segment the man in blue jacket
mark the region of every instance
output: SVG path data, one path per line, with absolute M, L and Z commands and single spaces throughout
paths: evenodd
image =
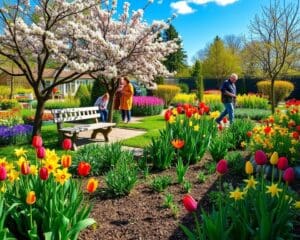
M 238 75 L 234 73 L 228 78 L 230 79 L 225 80 L 222 85 L 221 90 L 222 101 L 224 105 L 225 109 L 221 114 L 216 120 L 216 121 L 219 125 L 221 121 L 228 113 L 230 123 L 232 123 L 234 119 L 234 110 L 236 102 L 236 88 L 235 84 L 238 79 Z

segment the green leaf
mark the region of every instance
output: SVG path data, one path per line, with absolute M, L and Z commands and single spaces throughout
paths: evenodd
M 91 218 L 87 218 L 87 219 L 82 220 L 78 222 L 72 227 L 68 233 L 68 237 L 72 239 L 72 236 L 76 235 L 78 233 L 82 230 L 93 224 L 97 223 L 96 222 L 95 220 Z
M 190 240 L 196 240 L 197 238 L 192 231 L 191 231 L 185 226 L 181 224 L 179 225 L 180 227 L 188 238 Z

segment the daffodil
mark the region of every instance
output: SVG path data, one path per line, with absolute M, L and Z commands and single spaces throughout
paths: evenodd
M 283 192 L 281 191 L 283 190 L 277 187 L 279 185 L 277 184 L 272 183 L 270 186 L 266 186 L 268 190 L 267 189 L 266 193 L 270 193 L 273 198 L 276 194 L 277 197 L 279 197 L 279 192 Z
M 234 198 L 235 201 L 243 199 L 243 195 L 246 194 L 238 188 L 236 188 L 236 190 L 232 192 L 230 192 L 230 198 Z
M 171 123 L 169 124 L 175 123 L 176 119 L 173 115 L 172 115 L 169 120 L 168 122 Z
M 294 206 L 296 209 L 300 209 L 300 201 L 295 201 Z
M 36 165 L 30 165 L 30 174 L 35 175 L 39 174 L 38 173 L 38 169 Z
M 17 180 L 19 180 L 19 175 L 20 173 L 18 171 L 12 170 L 8 173 L 8 180 L 12 183 Z
M 199 131 L 199 125 L 195 125 L 194 127 L 194 131 Z
M 210 118 L 215 119 L 218 117 L 219 117 L 220 113 L 219 111 L 215 111 L 210 113 Z
M 247 185 L 246 184 L 246 189 L 250 189 L 251 188 L 256 189 L 256 185 L 258 184 L 258 181 L 255 180 L 253 176 L 252 175 L 249 179 L 245 179 L 244 181 Z
M 193 122 L 191 121 L 189 121 L 189 126 L 192 127 L 193 126 Z
M 18 157 L 24 156 L 27 152 L 27 150 L 22 149 L 24 148 L 21 148 L 13 150 L 15 151 L 15 155 Z
M 251 162 L 249 161 L 247 161 L 245 165 L 245 170 L 246 174 L 251 175 L 249 174 L 253 174 L 253 166 Z
M 22 156 L 18 159 L 17 164 L 20 168 L 23 163 L 24 162 L 27 160 Z
M 58 182 L 63 185 L 71 176 L 71 174 L 67 172 L 69 170 L 66 168 L 62 169 L 64 170 L 58 169 L 57 172 L 54 174 L 56 182 Z
M 290 147 L 292 148 L 289 148 L 289 150 L 291 154 L 296 153 L 296 149 L 294 147 Z

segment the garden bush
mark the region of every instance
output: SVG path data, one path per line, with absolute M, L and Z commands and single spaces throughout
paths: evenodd
M 183 93 L 180 93 L 176 94 L 176 95 L 172 101 L 172 105 L 177 106 L 179 104 L 187 103 L 193 105 L 196 103 L 196 94 L 189 94 Z
M 228 149 L 229 148 L 231 144 L 227 141 L 222 133 L 220 133 L 215 137 L 213 138 L 209 145 L 209 151 L 211 155 L 213 160 L 216 162 L 224 158 L 227 153 Z
M 156 90 L 153 91 L 154 95 L 164 100 L 165 106 L 166 107 L 168 107 L 175 96 L 180 92 L 180 88 L 178 86 L 172 85 L 158 85 Z
M 51 110 L 52 109 L 56 109 L 71 108 L 75 108 L 80 107 L 80 101 L 77 99 L 75 99 L 71 97 L 70 98 L 66 98 L 62 100 L 48 100 L 45 105 L 45 109 Z M 34 102 L 32 105 L 33 108 L 36 108 L 37 104 L 37 102 Z
M 115 196 L 121 196 L 128 195 L 135 185 L 137 181 L 137 177 L 138 171 L 137 166 L 134 160 L 133 153 L 128 151 L 127 152 L 123 152 L 120 159 L 116 162 L 112 169 L 106 174 L 105 179 L 106 184 L 108 188 L 108 191 L 114 195 Z
M 75 95 L 75 99 L 79 99 L 80 103 L 80 107 L 92 106 L 91 105 L 91 94 L 88 89 L 87 85 L 83 84 L 81 84 L 77 90 L 77 91 Z
M 18 87 L 14 87 L 13 94 L 28 94 L 33 93 L 33 89 L 31 88 Z M 5 86 L 1 85 L 0 88 L 0 99 L 3 98 L 8 98 L 11 92 L 11 90 L 10 86 Z
M 242 152 L 236 151 L 231 151 L 233 152 L 228 152 L 225 157 L 225 158 L 228 162 L 228 166 L 230 170 L 230 173 L 235 174 L 240 174 L 244 172 L 245 161 L 241 153 Z
M 240 108 L 236 108 L 235 111 L 235 116 L 236 118 L 245 119 L 259 120 L 267 118 L 271 113 L 271 110 L 260 109 L 256 109 Z
M 189 92 L 189 88 L 188 84 L 184 83 L 180 83 L 176 85 L 179 86 L 181 90 L 181 93 L 185 93 L 188 94 Z
M 0 99 L 0 108 L 3 110 L 11 109 L 15 108 L 19 108 L 20 106 L 19 102 L 15 99 Z
M 22 117 L 21 119 L 20 109 L 16 108 L 15 109 L 11 109 L 6 111 L 1 111 L 0 114 L 0 125 L 3 126 L 7 126 L 11 127 L 20 124 L 24 123 L 23 122 Z
M 98 176 L 110 170 L 112 166 L 114 166 L 121 158 L 123 152 L 121 149 L 121 144 L 119 143 L 114 143 L 110 144 L 106 144 L 102 145 L 96 144 L 90 144 L 86 145 L 78 150 L 75 155 L 73 161 L 73 166 L 69 169 L 72 173 L 76 174 L 76 170 L 75 167 L 79 162 L 83 160 L 91 165 L 92 168 L 91 173 L 92 176 Z
M 164 105 L 164 101 L 161 99 L 157 97 L 147 96 L 135 96 L 133 97 L 132 114 L 134 116 L 147 116 L 158 115 L 162 112 Z
M 289 96 L 294 89 L 294 87 L 293 83 L 287 81 L 281 80 L 276 80 L 274 85 L 275 97 L 275 102 L 277 105 L 279 101 L 283 101 L 285 98 Z M 271 96 L 271 81 L 269 80 L 265 80 L 263 81 L 257 82 L 257 84 L 258 92 L 263 94 L 264 95 Z
M 159 176 L 157 177 L 156 177 L 152 180 L 151 185 L 150 185 L 153 190 L 157 192 L 163 192 L 172 182 L 171 177 L 169 176 Z

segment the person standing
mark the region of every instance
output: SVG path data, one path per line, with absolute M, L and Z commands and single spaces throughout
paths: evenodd
M 225 80 L 222 85 L 221 90 L 221 98 L 222 102 L 224 105 L 225 109 L 216 120 L 216 121 L 219 125 L 221 121 L 228 113 L 230 122 L 231 124 L 234 120 L 234 110 L 236 102 L 236 86 L 235 84 L 238 79 L 238 75 L 234 73 L 233 72 L 229 78 L 230 79 Z
M 108 111 L 107 107 L 109 100 L 109 95 L 110 94 L 106 93 L 105 94 L 99 97 L 96 101 L 94 105 L 94 106 L 98 106 L 100 111 L 100 118 L 102 122 L 107 122 L 108 118 Z
M 124 123 L 126 119 L 127 117 L 127 123 L 130 122 L 131 118 L 131 113 L 133 98 L 134 90 L 132 85 L 127 77 L 124 77 L 123 80 L 123 87 L 121 93 L 120 109 L 122 114 L 122 119 Z

